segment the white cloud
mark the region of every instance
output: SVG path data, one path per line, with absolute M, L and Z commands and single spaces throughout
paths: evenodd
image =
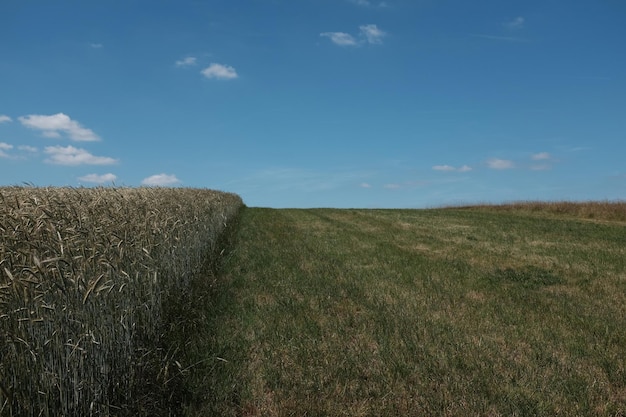
M 454 166 L 444 165 L 435 165 L 437 166 L 433 166 L 433 170 L 447 172 L 456 171 L 456 168 L 452 167 Z
M 531 160 L 538 162 L 530 166 L 530 170 L 539 171 L 548 170 L 552 168 L 552 164 L 557 161 L 553 158 L 551 154 L 547 152 L 542 152 L 531 155 Z
M 367 0 L 347 0 L 351 3 L 364 7 L 375 7 L 384 8 L 388 7 L 388 3 L 384 1 L 380 2 L 379 2 L 377 6 L 374 6 L 371 1 Z
M 153 175 L 144 179 L 141 183 L 142 185 L 153 186 L 170 186 L 182 182 L 174 175 L 170 175 L 162 173 L 162 174 Z
M 4 151 L 7 151 L 13 149 L 13 145 L 8 144 L 3 142 L 0 142 L 0 158 L 11 158 L 11 156 Z
M 375 44 L 382 44 L 382 40 L 387 34 L 374 24 L 368 24 L 359 26 L 359 35 L 361 40 L 357 41 L 354 36 L 348 33 L 340 32 L 324 32 L 320 34 L 320 36 L 329 38 L 334 44 L 341 46 L 357 46 L 364 43 Z
M 79 181 L 91 183 L 101 184 L 113 182 L 117 179 L 117 176 L 111 173 L 101 175 L 95 174 L 89 174 L 78 178 Z
M 13 159 L 24 159 L 23 152 L 32 154 L 37 152 L 39 150 L 36 148 L 31 146 L 21 145 L 16 147 L 10 144 L 5 143 L 0 141 L 0 157 L 4 158 Z M 22 155 L 14 155 L 10 154 L 6 151 L 14 150 L 15 149 L 22 151 Z
M 197 61 L 197 59 L 198 58 L 189 56 L 181 60 L 176 61 L 176 66 L 179 67 L 185 67 L 192 66 L 196 65 Z
M 103 44 L 101 43 L 91 43 L 90 46 L 91 48 L 98 49 L 103 48 Z
M 363 182 L 363 183 L 360 184 L 360 187 L 363 188 L 372 188 L 372 186 L 368 183 Z
M 38 148 L 31 146 L 25 145 L 21 145 L 23 146 L 18 146 L 18 149 L 23 151 L 31 153 L 35 153 L 38 152 Z
M 462 172 L 460 173 L 468 172 L 473 170 L 470 166 L 466 165 L 464 165 L 458 168 L 448 165 L 437 165 L 432 167 L 432 169 L 437 171 L 448 172 Z
M 353 36 L 349 34 L 341 32 L 324 32 L 319 35 L 323 37 L 328 37 L 332 42 L 340 46 L 356 46 L 357 43 Z
M 70 166 L 83 165 L 111 165 L 117 163 L 118 160 L 108 157 L 95 156 L 85 150 L 71 146 L 64 147 L 60 146 L 49 146 L 44 149 L 44 152 L 51 156 L 46 161 L 46 162 L 59 165 L 66 165 Z
M 368 43 L 373 44 L 382 44 L 382 40 L 386 35 L 386 33 L 378 28 L 376 24 L 369 24 L 367 25 L 363 25 L 359 27 L 361 35 L 365 37 Z
M 574 147 L 567 149 L 566 148 L 566 152 L 578 152 L 591 150 L 593 149 L 592 147 L 582 146 L 577 146 L 579 147 Z
M 2 123 L 11 122 L 13 120 L 8 116 L 4 115 L 0 115 L 0 123 Z
M 527 42 L 527 40 L 523 38 L 518 37 L 504 36 L 493 35 L 477 34 L 473 34 L 470 36 L 486 39 L 499 41 L 514 42 Z
M 551 159 L 551 155 L 547 152 L 539 152 L 541 153 L 533 154 L 531 158 L 536 161 L 541 160 L 547 160 Z
M 523 17 L 519 16 L 512 20 L 504 23 L 505 27 L 511 30 L 518 30 L 523 28 L 525 23 L 525 19 Z
M 210 79 L 212 78 L 225 80 L 238 78 L 238 75 L 233 67 L 220 64 L 216 63 L 211 63 L 210 66 L 201 71 L 204 76 Z
M 62 113 L 58 113 L 53 115 L 33 115 L 23 116 L 18 118 L 23 125 L 29 128 L 40 130 L 45 137 L 57 138 L 61 136 L 61 132 L 66 133 L 72 141 L 97 141 L 101 139 L 91 130 L 83 127 L 77 122 L 73 120 L 68 116 Z
M 514 168 L 515 164 L 512 161 L 508 160 L 494 158 L 487 161 L 487 166 L 492 169 L 504 170 L 505 169 L 510 169 Z
M 389 189 L 399 189 L 403 187 L 399 184 L 392 183 L 394 184 L 388 184 L 384 185 L 384 188 Z

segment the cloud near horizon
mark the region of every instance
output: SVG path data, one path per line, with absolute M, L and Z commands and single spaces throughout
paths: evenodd
M 433 170 L 444 172 L 468 172 L 473 170 L 474 169 L 467 165 L 464 165 L 458 168 L 448 165 L 437 165 L 432 167 Z
M 67 134 L 72 141 L 98 141 L 101 139 L 91 130 L 83 127 L 79 123 L 63 113 L 58 113 L 53 115 L 30 115 L 18 117 L 18 120 L 26 127 L 41 131 L 44 137 L 55 138 L 60 138 L 62 133 Z
M 541 153 L 533 154 L 531 158 L 536 161 L 543 160 L 547 160 L 551 159 L 551 155 L 547 152 L 539 152 Z
M 533 165 L 529 168 L 533 171 L 543 171 L 552 169 L 552 165 L 548 164 L 536 164 L 534 165 Z
M 552 167 L 552 165 L 555 161 L 550 153 L 546 152 L 541 152 L 531 155 L 531 160 L 536 162 L 529 168 L 534 171 L 541 171 L 550 170 Z
M 515 167 L 515 165 L 513 161 L 495 158 L 494 158 L 487 160 L 487 166 L 491 169 L 502 170 L 507 169 L 511 169 Z
M 97 174 L 89 174 L 78 178 L 79 182 L 80 181 L 91 183 L 101 184 L 113 182 L 117 179 L 117 176 L 111 173 L 101 175 Z
M 43 152 L 50 156 L 44 161 L 56 165 L 74 166 L 83 165 L 112 165 L 118 163 L 118 160 L 108 157 L 95 156 L 84 149 L 78 148 L 71 146 L 64 147 L 60 146 L 49 146 L 45 148 Z
M 174 175 L 170 175 L 163 173 L 159 174 L 153 175 L 142 180 L 141 184 L 149 186 L 169 186 L 177 184 L 182 182 Z
M 26 145 L 20 145 L 22 146 L 18 146 L 18 149 L 22 151 L 30 153 L 34 153 L 38 152 L 38 148 L 32 146 Z
M 208 67 L 200 72 L 207 78 L 212 79 L 227 80 L 239 78 L 236 71 L 233 67 L 217 63 L 211 63 Z

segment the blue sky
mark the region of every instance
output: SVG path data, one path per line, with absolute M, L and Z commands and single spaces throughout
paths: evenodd
M 483 1 L 449 0 L 76 0 L 3 0 L 0 6 L 0 185 L 156 185 L 209 188 L 239 193 L 248 206 L 404 208 L 521 200 L 626 200 L 626 3 L 619 0 L 487 0 Z

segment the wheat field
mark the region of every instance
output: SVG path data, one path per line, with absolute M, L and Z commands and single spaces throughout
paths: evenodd
M 179 402 L 177 385 L 189 366 L 183 360 L 181 341 L 176 326 L 182 303 L 189 299 L 193 281 L 205 277 L 221 251 L 220 236 L 228 230 L 243 205 L 241 198 L 234 194 L 203 189 L 169 188 L 65 188 L 1 187 L 0 192 L 0 416 L 173 415 Z

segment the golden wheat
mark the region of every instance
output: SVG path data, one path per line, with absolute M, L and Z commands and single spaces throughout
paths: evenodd
M 0 187 L 0 415 L 41 416 L 67 416 L 148 414 L 153 385 L 165 386 L 182 366 L 176 359 L 175 350 L 163 344 L 164 326 L 168 325 L 164 310 L 171 299 L 182 300 L 189 291 L 192 279 L 202 273 L 216 249 L 219 236 L 235 217 L 242 206 L 241 200 L 237 195 L 202 189 L 133 188 L 58 188 Z

